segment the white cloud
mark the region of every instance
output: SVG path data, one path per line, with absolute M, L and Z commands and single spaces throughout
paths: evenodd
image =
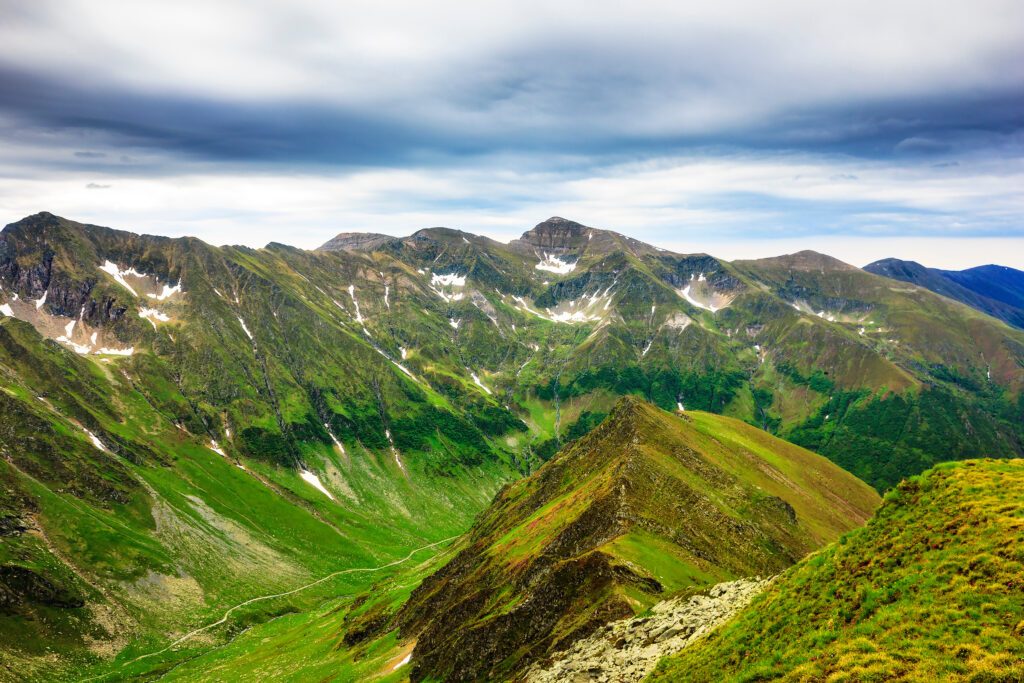
M 212 243 L 239 243 L 258 247 L 274 240 L 312 249 L 344 229 L 406 235 L 420 228 L 445 224 L 507 241 L 550 215 L 563 215 L 596 227 L 614 229 L 661 246 L 685 252 L 703 251 L 729 258 L 764 256 L 807 248 L 823 250 L 855 264 L 892 255 L 931 260 L 927 265 L 974 266 L 982 255 L 1007 265 L 1024 266 L 1024 249 L 1008 250 L 1006 244 L 1024 245 L 1024 231 L 1013 221 L 1024 212 L 1024 170 L 1021 163 L 965 162 L 954 169 L 906 166 L 839 158 L 748 156 L 703 156 L 675 157 L 576 171 L 551 172 L 516 170 L 529 164 L 500 157 L 455 167 L 433 168 L 370 169 L 330 174 L 259 173 L 200 166 L 170 177 L 110 176 L 102 193 L 89 190 L 80 173 L 70 171 L 33 178 L 16 178 L 13 170 L 0 172 L 0 213 L 11 220 L 42 210 L 118 228 L 175 236 L 197 235 Z M 992 235 L 1010 236 L 994 251 Z

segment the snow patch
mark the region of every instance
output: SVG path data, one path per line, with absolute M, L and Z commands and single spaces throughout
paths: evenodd
M 334 501 L 334 496 L 328 491 L 316 474 L 303 468 L 300 472 L 301 478 L 319 490 L 330 499 Z
M 241 317 L 237 317 L 238 320 L 244 332 L 248 338 L 252 341 L 254 340 L 253 336 L 247 327 L 245 321 Z
M 549 314 L 548 319 L 555 322 L 568 323 L 573 323 L 592 322 L 601 320 L 601 316 L 592 316 L 583 311 L 579 311 L 555 313 L 551 313 L 550 308 L 548 311 Z
M 147 296 L 154 299 L 161 301 L 165 300 L 170 297 L 181 292 L 182 291 L 180 279 L 175 286 L 163 285 L 162 291 L 158 293 L 148 293 Z
M 48 292 L 44 290 L 44 293 L 41 298 L 35 301 L 35 308 L 38 310 L 42 308 L 46 301 Z
M 406 360 L 408 356 L 408 352 L 406 348 L 404 347 L 400 347 L 400 351 L 401 357 L 402 360 Z
M 324 422 L 323 426 L 328 433 L 332 440 L 335 446 L 340 450 L 341 454 L 345 455 L 346 453 L 345 449 L 343 445 L 336 437 L 331 430 L 328 424 Z
M 457 320 L 452 318 L 449 318 L 449 323 L 452 328 L 457 330 L 458 329 L 461 322 L 461 319 Z
M 461 276 L 456 273 L 441 274 L 433 273 L 431 278 L 430 289 L 442 299 L 449 303 L 460 301 L 464 298 L 463 292 L 454 292 L 450 293 L 443 291 L 446 288 L 461 288 L 465 286 L 466 282 L 466 276 Z
M 376 351 L 399 369 L 413 380 L 419 382 L 413 373 L 404 366 L 394 360 L 378 347 L 371 340 L 371 345 Z
M 676 290 L 678 294 L 684 298 L 687 302 L 696 307 L 713 312 L 715 312 L 720 309 L 713 304 L 701 302 L 694 297 L 691 292 L 691 285 L 688 285 L 680 290 Z
M 431 279 L 431 285 L 445 287 L 464 287 L 466 283 L 466 276 L 461 276 L 456 273 L 442 274 L 433 273 Z
M 130 286 L 124 278 L 127 275 L 132 275 L 138 277 L 145 277 L 145 275 L 136 271 L 132 268 L 125 270 L 121 270 L 117 265 L 107 259 L 103 265 L 99 267 L 100 270 L 107 273 L 119 284 L 128 290 L 133 296 L 138 296 L 137 292 Z
M 15 317 L 12 309 L 9 303 L 4 304 L 0 305 L 0 313 L 6 316 L 11 317 Z
M 469 371 L 474 383 L 489 395 L 492 395 L 493 392 L 481 382 L 477 374 Z
M 103 452 L 110 452 L 105 445 L 101 442 L 99 438 L 89 430 L 83 427 L 83 431 L 87 434 L 95 448 Z
M 155 330 L 156 328 L 156 322 L 169 322 L 170 317 L 156 309 L 150 308 L 143 308 L 139 310 L 139 317 L 148 320 L 152 325 Z
M 541 261 L 536 264 L 535 268 L 539 270 L 551 272 L 558 274 L 566 274 L 573 271 L 577 267 L 577 262 L 569 263 L 554 255 L 543 253 L 543 257 Z
M 209 446 L 210 450 L 222 456 L 226 456 L 225 452 L 221 449 L 217 441 L 211 439 Z
M 385 430 L 386 437 L 390 445 L 390 448 L 397 464 L 403 473 L 407 473 L 406 469 L 394 444 L 390 429 Z
M 683 403 L 677 401 L 677 410 L 680 412 L 685 412 L 685 408 Z
M 92 346 L 90 345 L 77 344 L 71 340 L 77 320 L 71 320 L 65 327 L 65 334 L 56 338 L 56 341 L 63 343 L 69 346 L 77 353 L 81 355 L 86 355 L 92 350 Z M 96 344 L 94 340 L 92 344 Z
M 354 285 L 350 284 L 348 288 L 349 293 L 353 303 L 356 310 L 356 321 L 362 325 L 364 325 L 364 320 L 361 315 L 360 308 L 355 296 L 355 290 Z
M 402 667 L 408 664 L 411 660 L 412 652 L 409 652 L 405 657 L 392 668 L 392 672 L 397 670 Z
M 390 310 L 389 295 L 389 286 L 385 285 L 384 301 L 388 310 Z

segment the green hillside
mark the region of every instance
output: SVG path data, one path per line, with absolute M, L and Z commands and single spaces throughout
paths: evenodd
M 729 624 L 698 645 L 661 662 L 651 681 L 834 681 L 1024 681 L 1024 553 L 1024 461 L 978 460 L 944 464 L 905 482 L 886 496 L 884 503 L 866 527 L 854 531 L 790 569 Z
M 868 518 L 878 496 L 866 485 L 822 458 L 733 419 L 697 412 L 672 415 L 634 398 L 621 399 L 607 420 L 587 436 L 562 451 L 535 474 L 504 489 L 466 537 L 466 549 L 414 591 L 399 618 L 401 636 L 417 638 L 411 676 L 413 680 L 493 680 L 507 677 L 527 664 L 562 649 L 611 620 L 639 613 L 663 597 L 738 577 L 774 574 Z
M 77 678 L 79 672 L 97 665 L 119 675 L 130 660 L 161 649 L 188 631 L 215 622 L 227 609 L 254 597 L 310 587 L 281 599 L 259 601 L 234 613 L 227 622 L 127 670 L 160 670 L 212 646 L 243 624 L 315 606 L 328 597 L 362 591 L 389 573 L 388 565 L 413 550 L 460 534 L 509 473 L 499 463 L 441 479 L 411 462 L 407 479 L 388 476 L 394 459 L 360 447 L 306 446 L 302 458 L 323 489 L 316 488 L 301 472 L 256 459 L 232 459 L 174 425 L 132 383 L 133 358 L 94 363 L 44 340 L 27 324 L 8 317 L 0 321 L 0 590 L 0 680 Z M 410 559 L 422 560 L 441 549 L 434 546 Z

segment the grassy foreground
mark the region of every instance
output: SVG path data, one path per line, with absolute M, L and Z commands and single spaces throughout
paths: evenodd
M 882 507 L 866 527 L 851 532 L 790 570 L 733 621 L 698 646 L 660 662 L 650 681 L 969 681 L 1006 682 L 1024 680 L 1024 461 L 975 460 L 941 465 L 907 481 L 887 495 Z

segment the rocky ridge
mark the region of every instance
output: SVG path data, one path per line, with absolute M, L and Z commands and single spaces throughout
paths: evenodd
M 654 606 L 647 615 L 610 623 L 588 638 L 576 642 L 561 658 L 543 668 L 537 664 L 526 673 L 525 680 L 531 683 L 595 682 L 600 683 L 641 681 L 651 672 L 661 658 L 686 648 L 732 617 L 768 586 L 773 579 L 750 578 L 716 584 L 704 593 L 687 598 L 683 597 L 666 600 Z

